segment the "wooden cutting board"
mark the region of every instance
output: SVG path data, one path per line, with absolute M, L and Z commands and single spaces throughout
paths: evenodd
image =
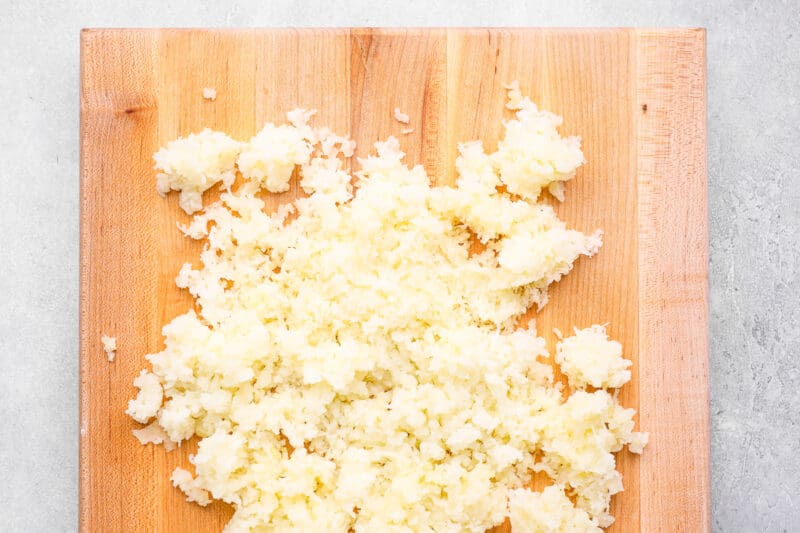
M 689 532 L 709 530 L 709 450 L 705 83 L 705 34 L 703 30 L 399 29 L 270 30 L 84 30 L 81 36 L 81 116 L 80 527 L 83 532 L 219 532 L 232 511 L 219 502 L 204 509 L 188 502 L 167 480 L 175 466 L 187 466 L 193 443 L 167 455 L 162 447 L 141 446 L 130 433 L 137 425 L 122 413 L 133 394 L 132 380 L 145 365 L 144 355 L 162 349 L 161 326 L 190 307 L 191 298 L 176 288 L 173 280 L 183 262 L 195 258 L 201 246 L 183 237 L 174 224 L 188 219 L 178 208 L 176 194 L 162 200 L 156 193 L 152 154 L 167 141 L 209 126 L 246 140 L 267 121 L 280 121 L 295 105 L 318 109 L 316 122 L 353 135 L 362 157 L 376 141 L 403 129 L 391 116 L 395 106 L 409 114 L 414 132 L 400 137 L 409 163 L 420 163 L 444 182 L 453 180 L 456 142 L 480 138 L 492 149 L 500 133 L 506 82 L 516 79 L 536 103 L 565 117 L 562 133 L 581 135 L 587 163 L 566 187 L 567 200 L 556 208 L 560 216 L 584 232 L 603 227 L 606 242 L 597 257 L 580 260 L 572 273 L 551 289 L 549 304 L 536 317 L 539 330 L 552 344 L 551 330 L 608 322 L 611 336 L 623 342 L 627 357 L 634 361 L 632 382 L 621 390 L 622 403 L 638 409 L 638 427 L 651 433 L 651 441 L 641 459 L 625 451 L 617 455 L 626 490 L 613 498 L 614 532 Z M 99 338 L 104 334 L 119 338 L 116 361 L 108 363 Z M 202 99 L 203 87 L 217 88 L 216 102 Z M 273 206 L 296 195 L 296 187 L 274 199 Z

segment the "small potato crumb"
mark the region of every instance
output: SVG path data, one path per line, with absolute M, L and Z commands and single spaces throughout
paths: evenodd
M 401 130 L 401 134 L 406 135 L 410 134 L 414 132 L 414 128 L 405 128 Z
M 395 107 L 393 113 L 396 120 L 404 124 L 408 124 L 410 119 L 409 115 L 405 113 L 401 112 L 400 108 L 399 107 Z
M 204 99 L 210 100 L 212 101 L 216 100 L 217 94 L 217 92 L 215 88 L 206 87 L 202 89 L 202 94 Z
M 176 468 L 173 472 L 171 479 L 173 485 L 183 491 L 187 497 L 187 501 L 196 503 L 201 506 L 207 506 L 211 501 L 208 492 L 200 487 L 200 485 L 196 479 L 192 477 L 191 473 L 184 469 L 180 468 Z
M 115 358 L 117 346 L 116 342 L 116 338 L 105 335 L 101 336 L 101 341 L 109 362 L 113 362 Z
M 135 420 L 141 423 L 145 423 L 157 413 L 161 405 L 163 397 L 163 393 L 162 386 L 158 378 L 155 374 L 142 370 L 139 376 L 135 379 L 133 383 L 135 387 L 139 388 L 139 392 L 136 398 L 129 401 L 126 413 Z
M 155 421 L 142 428 L 132 430 L 132 433 L 143 446 L 149 443 L 156 445 L 163 443 L 166 451 L 169 452 L 175 449 L 176 445 L 167 435 L 157 422 Z

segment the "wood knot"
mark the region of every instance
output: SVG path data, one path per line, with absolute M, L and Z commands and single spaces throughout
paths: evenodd
M 143 104 L 126 106 L 123 110 L 124 114 L 129 115 L 136 113 L 153 109 L 153 105 Z

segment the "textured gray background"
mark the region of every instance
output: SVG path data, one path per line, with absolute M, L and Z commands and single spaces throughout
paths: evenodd
M 300 2 L 259 0 L 216 2 L 142 0 L 125 7 L 115 0 L 57 2 L 0 0 L 0 191 L 0 466 L 0 532 L 56 532 L 77 530 L 78 266 L 78 44 L 80 27 L 161 26 L 485 25 L 504 26 L 701 26 L 708 28 L 708 97 L 711 266 L 712 509 L 715 532 L 800 531 L 800 331 L 800 267 L 797 260 L 800 243 L 800 151 L 796 137 L 800 132 L 800 5 L 794 1 L 703 1 L 603 0 L 536 2 L 390 2 L 383 0 Z

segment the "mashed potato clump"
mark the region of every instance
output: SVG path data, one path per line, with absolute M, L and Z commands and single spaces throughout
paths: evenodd
M 578 391 L 568 397 L 554 378 L 545 343 L 532 326 L 517 327 L 518 318 L 532 305 L 545 305 L 548 285 L 568 273 L 577 257 L 593 255 L 601 245 L 599 232 L 589 235 L 567 228 L 550 206 L 533 203 L 540 188 L 565 178 L 575 169 L 513 175 L 510 132 L 496 153 L 487 154 L 478 142 L 461 145 L 456 187 L 434 186 L 422 166 L 405 166 L 397 138 L 375 143 L 376 153 L 361 160 L 353 177 L 342 162 L 353 150 L 352 140 L 307 125 L 310 113 L 295 109 L 284 126 L 269 125 L 241 148 L 237 164 L 246 181 L 198 214 L 184 232 L 192 238 L 207 240 L 199 268 L 185 264 L 176 281 L 196 298 L 196 307 L 164 326 L 165 350 L 148 356 L 153 371 L 136 378 L 141 391 L 128 412 L 142 424 L 153 416 L 172 442 L 199 436 L 198 453 L 192 457 L 196 477 L 181 469 L 172 480 L 200 505 L 217 498 L 233 505 L 235 512 L 225 531 L 482 532 L 510 516 L 522 529 L 575 523 L 575 530 L 593 531 L 610 523 L 609 500 L 622 487 L 612 453 L 643 438 L 633 431 L 633 410 L 623 409 L 607 391 Z M 296 172 L 307 195 L 268 214 L 258 189 L 282 192 Z M 534 470 L 545 471 L 560 487 L 539 494 L 520 492 Z M 514 126 L 533 134 L 540 115 L 520 112 Z M 501 191 L 500 184 L 518 183 L 522 199 Z M 520 141 L 513 149 L 531 160 L 549 155 L 529 156 Z M 484 245 L 477 252 L 472 245 L 476 237 Z
M 186 213 L 191 214 L 202 209 L 202 193 L 221 181 L 224 187 L 230 186 L 235 179 L 235 162 L 241 148 L 241 143 L 220 132 L 216 132 L 206 128 L 199 133 L 172 141 L 154 155 L 155 168 L 160 171 L 157 175 L 157 190 L 163 196 L 171 190 L 180 191 L 180 206 Z
M 512 531 L 530 533 L 553 533 L 598 532 L 602 531 L 584 510 L 574 506 L 565 493 L 563 487 L 552 485 L 547 487 L 540 493 L 525 489 L 514 489 L 509 492 L 509 514 Z
M 507 85 L 509 92 L 508 108 L 516 111 L 516 118 L 505 122 L 505 135 L 498 145 L 498 149 L 493 155 L 492 160 L 499 173 L 501 179 L 509 191 L 531 200 L 536 200 L 542 189 L 547 188 L 554 196 L 563 201 L 563 192 L 564 182 L 574 177 L 576 169 L 584 162 L 579 137 L 561 137 L 557 130 L 562 123 L 562 118 L 548 111 L 541 111 L 529 98 L 522 95 L 517 82 Z
M 618 341 L 608 339 L 605 327 L 600 325 L 596 325 L 582 330 L 575 329 L 575 335 L 560 341 L 557 346 L 555 359 L 568 379 L 571 388 L 584 388 L 588 385 L 597 388 L 619 388 L 631 379 L 630 369 L 631 361 L 622 358 L 622 346 Z

